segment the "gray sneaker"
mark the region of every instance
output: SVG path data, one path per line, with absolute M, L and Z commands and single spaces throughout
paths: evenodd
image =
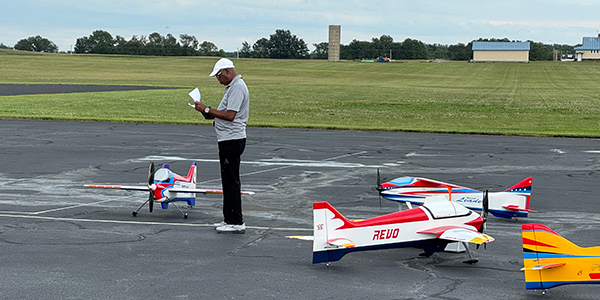
M 222 221 L 218 223 L 214 223 L 214 225 L 215 229 L 222 226 L 226 225 L 228 224 L 223 221 Z
M 240 225 L 235 225 L 227 224 L 216 228 L 217 232 L 220 233 L 232 233 L 241 234 L 245 233 L 245 223 Z

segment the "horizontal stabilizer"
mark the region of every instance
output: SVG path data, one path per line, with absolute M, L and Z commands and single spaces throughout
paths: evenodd
M 312 241 L 314 240 L 314 236 L 285 236 L 285 238 L 299 239 L 302 240 Z
M 510 211 L 527 212 L 537 212 L 537 211 L 529 209 L 518 208 L 520 207 L 516 205 L 506 205 L 502 207 Z
M 529 268 L 522 268 L 521 271 L 526 271 L 533 270 L 531 271 L 540 270 L 545 270 L 563 266 L 567 264 L 565 263 L 556 263 L 552 264 L 548 264 L 540 265 L 542 264 L 535 265 Z
M 327 241 L 327 244 L 336 248 L 352 248 L 356 246 L 357 245 L 353 242 L 345 238 L 334 238 L 336 239 L 331 239 Z

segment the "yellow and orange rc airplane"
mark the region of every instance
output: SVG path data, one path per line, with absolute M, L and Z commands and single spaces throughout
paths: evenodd
M 579 247 L 542 224 L 522 224 L 522 231 L 524 266 L 521 270 L 525 272 L 526 289 L 547 289 L 561 285 L 574 284 L 600 284 L 600 246 L 594 247 Z

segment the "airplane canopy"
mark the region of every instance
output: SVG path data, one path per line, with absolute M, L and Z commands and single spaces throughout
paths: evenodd
M 449 201 L 437 201 L 425 204 L 423 207 L 427 208 L 434 218 L 438 218 L 458 216 L 468 215 L 470 212 L 470 210 L 459 204 Z
M 154 177 L 155 182 L 170 182 L 172 177 L 173 177 L 173 174 L 171 170 L 165 168 L 161 168 L 155 172 Z

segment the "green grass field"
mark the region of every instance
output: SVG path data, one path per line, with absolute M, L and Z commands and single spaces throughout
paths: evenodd
M 438 63 L 415 62 L 375 63 L 345 62 L 333 63 L 317 60 L 285 60 L 234 59 L 237 71 L 244 76 L 251 94 L 251 110 L 249 126 L 291 127 L 496 134 L 546 136 L 600 137 L 600 63 L 588 62 L 473 63 L 460 62 Z M 14 96 L 0 96 L 0 118 L 26 118 L 196 124 L 210 124 L 185 104 L 191 101 L 187 93 L 197 86 L 202 93 L 202 101 L 214 107 L 218 105 L 224 88 L 213 78 L 208 77 L 216 58 L 184 57 L 150 57 L 22 53 L 4 49 L 0 54 L 0 84 L 68 84 L 157 86 L 177 88 L 168 90 Z

